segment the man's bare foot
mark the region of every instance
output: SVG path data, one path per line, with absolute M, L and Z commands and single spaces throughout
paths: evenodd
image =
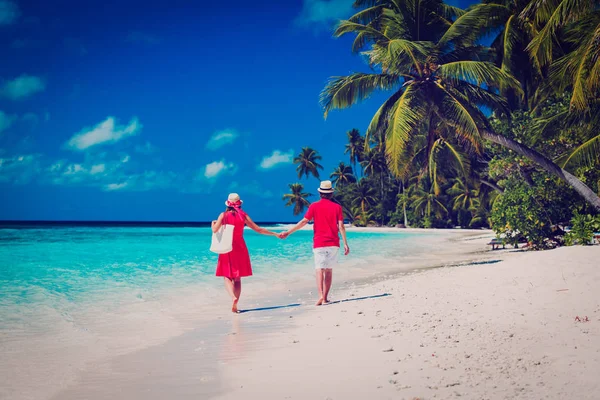
M 238 299 L 234 299 L 231 311 L 234 313 L 238 313 L 239 311 L 237 307 L 238 301 L 239 301 Z
M 321 306 L 322 305 L 324 300 L 321 298 L 320 298 L 315 305 L 317 306 Z
M 327 304 L 331 302 L 329 301 L 331 300 L 325 299 L 323 300 L 323 304 Z

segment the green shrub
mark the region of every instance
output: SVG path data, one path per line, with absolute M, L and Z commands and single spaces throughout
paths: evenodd
M 592 243 L 595 228 L 597 228 L 598 221 L 598 217 L 595 218 L 588 214 L 586 215 L 575 213 L 574 217 L 571 220 L 571 231 L 567 234 L 566 239 L 567 244 L 571 245 L 574 244 L 588 245 Z
M 504 242 L 511 244 L 516 245 L 520 237 L 524 237 L 531 243 L 533 248 L 538 249 L 547 247 L 546 239 L 552 236 L 551 224 L 545 209 L 538 199 L 535 188 L 530 187 L 520 182 L 512 182 L 506 189 L 504 193 L 495 201 L 491 214 L 492 228 L 498 236 L 505 235 Z

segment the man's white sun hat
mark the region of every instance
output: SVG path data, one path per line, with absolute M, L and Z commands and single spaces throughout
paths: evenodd
M 333 193 L 334 191 L 333 187 L 332 186 L 332 182 L 328 180 L 324 181 L 321 181 L 320 186 L 318 190 L 321 193 Z

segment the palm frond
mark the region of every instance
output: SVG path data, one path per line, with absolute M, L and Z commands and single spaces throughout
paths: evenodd
M 600 159 L 600 135 L 597 135 L 584 143 L 572 151 L 562 166 L 564 168 L 577 165 L 583 165 L 591 167 L 597 166 Z
M 507 72 L 511 71 L 513 66 L 511 59 L 514 53 L 513 51 L 515 44 L 519 42 L 521 38 L 519 32 L 515 19 L 518 18 L 514 15 L 511 15 L 506 22 L 504 29 L 503 36 L 503 52 L 502 57 L 501 70 Z
M 391 96 L 382 104 L 378 110 L 374 115 L 369 125 L 365 134 L 365 142 L 369 143 L 370 139 L 375 136 L 380 136 L 387 128 L 387 124 L 389 121 L 389 113 L 392 108 L 396 102 L 403 94 L 404 90 L 399 90 Z
M 400 78 L 394 75 L 386 74 L 377 74 L 355 73 L 354 74 L 342 77 L 333 77 L 328 83 L 321 93 L 320 98 L 321 105 L 325 109 L 324 114 L 325 118 L 332 109 L 340 109 L 349 107 L 356 103 L 365 99 L 377 89 L 384 90 L 389 90 L 398 85 Z
M 457 82 L 462 80 L 479 85 L 493 86 L 498 86 L 502 88 L 511 88 L 521 95 L 523 94 L 520 83 L 511 75 L 497 67 L 493 63 L 477 61 L 457 61 L 444 64 L 439 67 L 437 74 L 442 77 Z
M 457 42 L 461 44 L 474 43 L 478 39 L 495 30 L 504 23 L 510 11 L 506 6 L 497 4 L 479 4 L 457 18 L 454 22 L 446 31 L 438 43 L 442 47 L 452 42 Z
M 356 13 L 347 20 L 354 23 L 362 24 L 366 25 L 379 17 L 380 17 L 382 10 L 384 6 L 383 4 L 378 4 L 366 8 Z
M 438 115 L 439 118 L 449 124 L 452 128 L 456 129 L 457 135 L 472 144 L 478 152 L 480 151 L 482 139 L 479 129 L 478 121 L 482 118 L 470 107 L 466 104 L 463 104 L 459 98 L 459 93 L 456 94 L 445 88 L 440 84 L 436 82 L 436 86 L 441 90 L 443 101 L 442 105 L 444 109 Z
M 457 149 L 451 144 L 447 141 L 444 141 L 444 145 L 450 152 L 453 157 L 454 162 L 455 162 L 459 173 L 461 173 L 464 178 L 468 180 L 468 172 L 470 168 L 470 163 L 468 159 Z
M 408 85 L 391 110 L 386 133 L 386 150 L 391 172 L 399 176 L 401 156 L 404 153 L 411 134 L 415 131 L 417 126 L 423 118 L 425 114 L 425 110 L 422 104 L 418 99 L 419 92 L 415 85 Z
M 391 40 L 381 32 L 370 26 L 350 21 L 342 20 L 337 26 L 334 32 L 334 37 L 340 37 L 347 34 L 352 33 L 356 34 L 352 47 L 352 52 L 357 53 L 364 49 L 369 43 L 375 43 L 381 41 Z
M 487 107 L 494 111 L 504 113 L 508 113 L 509 111 L 508 103 L 505 97 L 476 85 L 466 82 L 462 82 L 455 87 L 460 92 L 474 105 Z
M 542 65 L 546 65 L 551 63 L 553 59 L 553 41 L 559 29 L 571 22 L 577 21 L 581 17 L 592 11 L 598 5 L 592 0 L 532 0 L 529 6 L 525 8 L 521 15 L 525 18 L 534 16 L 537 24 L 543 27 L 533 39 L 526 48 L 531 57 L 537 56 Z

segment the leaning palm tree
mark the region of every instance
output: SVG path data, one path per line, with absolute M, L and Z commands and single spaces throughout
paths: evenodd
M 303 147 L 300 153 L 293 160 L 294 164 L 298 164 L 297 165 L 298 178 L 302 178 L 303 175 L 308 178 L 310 174 L 311 175 L 318 179 L 320 178 L 319 169 L 323 170 L 323 166 L 319 162 L 322 158 L 317 151 L 309 147 Z
M 519 82 L 509 74 L 488 61 L 479 61 L 488 57 L 488 51 L 478 46 L 451 40 L 445 43 L 417 40 L 411 36 L 402 12 L 386 8 L 377 19 L 378 28 L 356 22 L 342 21 L 335 32 L 336 37 L 353 32 L 362 47 L 369 45 L 369 50 L 364 53 L 375 72 L 359 73 L 332 78 L 321 93 L 321 101 L 326 117 L 331 110 L 347 108 L 367 98 L 377 90 L 387 90 L 393 92 L 375 114 L 366 132 L 367 139 L 373 135 L 385 136 L 386 151 L 391 171 L 398 175 L 402 168 L 405 153 L 422 124 L 427 123 L 431 126 L 440 126 L 452 132 L 458 142 L 464 143 L 467 149 L 478 153 L 482 151 L 484 138 L 507 148 L 539 164 L 543 169 L 568 183 L 593 206 L 600 211 L 600 198 L 587 185 L 543 155 L 516 141 L 495 133 L 479 106 L 487 106 L 494 110 L 506 110 L 506 101 L 489 88 L 511 88 L 517 92 L 521 91 Z
M 294 215 L 298 215 L 302 213 L 304 209 L 310 206 L 310 202 L 306 199 L 311 196 L 313 196 L 309 193 L 303 192 L 304 188 L 303 184 L 297 183 L 292 183 L 294 184 L 289 184 L 289 186 L 291 193 L 284 194 L 282 199 L 286 202 L 285 206 L 293 206 Z
M 340 162 L 338 166 L 332 173 L 330 177 L 334 183 L 338 186 L 342 186 L 350 183 L 357 182 L 355 177 L 351 166 L 347 165 L 343 162 Z

